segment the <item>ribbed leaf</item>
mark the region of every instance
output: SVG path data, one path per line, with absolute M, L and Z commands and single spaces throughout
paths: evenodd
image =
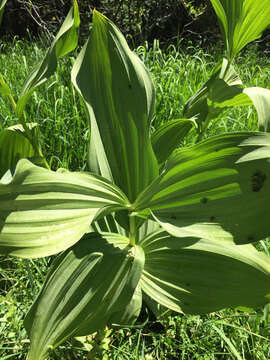
M 71 246 L 79 240 L 83 234 L 87 232 L 90 224 L 99 210 L 105 208 L 111 212 L 128 206 L 128 201 L 119 189 L 107 180 L 95 175 L 85 173 L 55 172 L 36 166 L 24 159 L 18 162 L 14 175 L 8 177 L 8 173 L 0 180 L 0 253 L 15 255 L 22 257 L 39 257 L 54 254 L 64 250 Z
M 16 113 L 19 119 L 21 117 L 27 102 L 33 92 L 36 88 L 38 86 L 45 82 L 56 71 L 58 59 L 63 56 L 74 50 L 77 45 L 78 41 L 78 30 L 80 22 L 78 5 L 76 0 L 73 0 L 73 6 L 70 10 L 65 20 L 57 34 L 54 39 L 43 60 L 36 66 L 32 72 L 25 81 L 20 96 L 16 109 Z
M 153 113 L 154 101 L 154 88 L 149 74 L 141 61 L 129 48 L 123 36 L 113 23 L 94 10 L 93 19 L 93 27 L 88 41 L 77 58 L 72 71 L 72 82 L 84 100 L 90 120 L 91 128 L 91 135 L 89 153 L 89 162 L 90 170 L 111 180 L 122 189 L 131 201 L 135 200 L 137 196 L 158 174 L 157 160 L 154 155 L 149 137 L 149 128 Z
M 251 307 L 260 306 L 270 301 L 270 261 L 267 256 L 259 252 L 251 245 L 236 245 L 230 241 L 222 239 L 218 242 L 211 240 L 203 240 L 195 241 L 190 238 L 180 239 L 172 237 L 165 232 L 159 231 L 147 237 L 140 243 L 145 253 L 145 265 L 140 282 L 143 291 L 159 303 L 175 311 L 196 314 L 208 313 L 228 307 L 234 307 L 240 305 Z
M 221 64 L 217 65 L 213 71 L 209 79 L 198 91 L 198 92 L 191 97 L 184 106 L 183 115 L 188 118 L 197 117 L 196 121 L 199 125 L 203 122 L 208 118 L 210 119 L 215 117 L 222 112 L 222 109 L 216 109 L 215 113 L 210 113 L 207 102 L 208 95 L 209 91 L 212 87 L 212 84 L 218 79 L 223 79 L 228 86 L 242 85 L 242 81 L 232 65 L 228 64 L 228 60 L 224 58 Z
M 58 345 L 70 337 L 88 335 L 103 327 L 114 312 L 118 312 L 124 309 L 131 300 L 140 278 L 144 262 L 144 254 L 138 246 L 134 248 L 128 247 L 128 239 L 116 234 L 102 234 L 93 233 L 86 236 L 70 249 L 58 257 L 54 262 L 41 291 L 26 318 L 25 324 L 31 343 L 27 360 L 41 360 L 45 358 L 49 349 Z
M 125 326 L 126 327 L 133 326 L 135 323 L 141 311 L 142 301 L 142 292 L 140 286 L 138 285 L 134 293 L 132 298 L 125 308 L 120 311 L 113 314 L 112 316 L 109 320 L 109 325 L 113 327 Z
M 269 165 L 270 153 L 270 135 L 266 133 L 234 133 L 215 137 L 187 149 L 180 150 L 169 159 L 162 174 L 139 197 L 134 206 L 137 211 L 149 208 L 164 229 L 173 235 L 179 237 L 193 236 L 211 239 L 227 236 L 233 236 L 236 243 L 245 243 L 259 240 L 269 235 L 270 231 L 268 220 L 268 215 L 270 208 L 270 169 Z
M 24 134 L 24 128 L 20 125 L 15 125 L 1 131 L 0 134 L 0 179 L 7 170 L 13 168 L 20 158 L 30 158 L 34 156 L 35 152 L 31 144 Z M 36 131 L 37 124 L 33 123 L 27 125 L 32 133 Z
M 159 163 L 166 161 L 169 156 L 173 151 L 185 137 L 187 134 L 196 123 L 194 120 L 188 119 L 178 119 L 169 121 L 160 126 L 152 135 L 151 138 L 152 145 L 156 156 Z
M 208 101 L 208 105 L 211 111 L 215 112 L 221 108 L 241 106 L 254 105 L 257 111 L 258 115 L 258 121 L 260 130 L 270 132 L 270 90 L 263 88 L 258 87 L 244 88 L 240 88 L 235 86 L 231 86 L 227 85 L 225 81 L 220 79 L 216 79 L 211 85 L 209 89 Z
M 252 41 L 261 37 L 262 33 L 270 24 L 270 7 L 269 0 L 210 0 L 218 17 L 221 29 L 226 46 L 228 57 L 231 59 L 246 45 Z

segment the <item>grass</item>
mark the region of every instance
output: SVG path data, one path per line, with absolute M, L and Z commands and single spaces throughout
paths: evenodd
M 191 359 L 209 360 L 214 359 L 251 359 L 266 360 L 270 358 L 270 308 L 267 306 L 250 313 L 236 309 L 229 309 L 204 316 L 172 315 L 159 321 L 151 320 L 143 329 L 127 329 L 115 330 L 110 336 L 110 346 L 107 355 L 109 360 L 118 359 L 158 359 L 162 360 Z M 70 69 L 74 59 L 70 57 L 61 61 L 56 75 L 38 89 L 27 108 L 27 122 L 38 122 L 42 136 L 44 152 L 52 168 L 68 167 L 72 170 L 80 170 L 86 168 L 87 143 L 89 136 L 87 124 L 82 105 L 70 82 Z M 150 70 L 157 90 L 156 113 L 152 126 L 156 128 L 167 121 L 180 117 L 186 100 L 199 89 L 209 75 L 216 62 L 222 58 L 220 47 L 213 47 L 206 52 L 191 45 L 185 48 L 170 46 L 166 51 L 161 51 L 157 41 L 150 50 L 147 45 L 137 48 L 137 53 Z M 50 262 L 49 258 L 26 261 L 1 256 L 0 261 L 0 360 L 15 359 L 25 359 L 29 341 L 23 326 L 23 318 L 42 284 Z M 12 42 L 0 44 L 0 70 L 17 97 L 25 77 L 44 53 L 45 43 L 26 42 L 16 39 Z M 254 44 L 241 54 L 235 66 L 247 86 L 259 86 L 270 88 L 270 58 Z M 228 110 L 211 123 L 206 136 L 210 136 L 229 131 L 257 130 L 257 117 L 253 108 Z M 67 342 L 50 354 L 50 360 L 71 359 L 87 359 L 87 352 L 77 343 Z M 8 103 L 1 98 L 0 129 L 14 124 L 15 120 Z M 269 252 L 267 242 L 258 245 L 263 251 Z M 195 141 L 192 133 L 186 140 L 186 144 L 191 144 Z

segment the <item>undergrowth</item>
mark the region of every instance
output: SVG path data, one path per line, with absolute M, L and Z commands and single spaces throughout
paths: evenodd
M 109 344 L 108 359 L 158 359 L 163 360 L 186 359 L 238 359 L 250 359 L 266 360 L 270 358 L 270 310 L 268 306 L 248 313 L 246 309 L 229 309 L 204 316 L 172 315 L 161 321 L 156 321 L 150 317 L 146 326 L 140 329 L 127 329 L 115 330 L 108 337 Z M 88 129 L 82 103 L 72 87 L 69 73 L 74 58 L 70 57 L 61 60 L 56 75 L 34 93 L 27 109 L 27 122 L 38 122 L 42 136 L 44 153 L 52 168 L 67 167 L 73 170 L 85 169 L 87 151 Z M 152 124 L 153 129 L 167 121 L 181 117 L 181 113 L 186 100 L 199 89 L 222 54 L 218 47 L 212 47 L 206 52 L 191 45 L 184 48 L 171 46 L 165 51 L 161 51 L 156 40 L 152 49 L 146 45 L 135 49 L 138 55 L 150 70 L 155 83 L 157 93 L 156 114 Z M 0 360 L 25 358 L 29 341 L 22 323 L 26 312 L 40 288 L 51 261 L 50 258 L 26 261 L 1 256 L 0 261 Z M 0 47 L 0 65 L 3 75 L 15 94 L 19 93 L 25 76 L 42 56 L 45 50 L 45 43 L 26 42 L 16 39 L 11 43 L 3 43 Z M 254 44 L 240 55 L 235 66 L 247 86 L 258 86 L 270 88 L 270 59 Z M 251 108 L 227 110 L 211 123 L 206 134 L 207 137 L 230 131 L 257 130 L 256 112 Z M 87 352 L 76 343 L 68 342 L 50 354 L 50 360 L 71 359 L 87 359 Z M 0 97 L 0 129 L 16 123 L 9 104 Z M 262 251 L 269 252 L 268 242 L 262 242 L 258 245 Z M 185 141 L 181 146 L 194 143 L 192 132 Z

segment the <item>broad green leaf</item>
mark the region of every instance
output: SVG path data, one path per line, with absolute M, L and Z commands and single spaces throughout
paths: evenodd
M 260 38 L 263 32 L 270 24 L 270 7 L 269 0 L 210 0 L 217 15 L 224 40 L 225 41 L 228 58 L 231 59 L 245 46 L 252 41 Z
M 188 118 L 197 117 L 196 121 L 199 125 L 204 122 L 205 122 L 208 117 L 210 119 L 215 117 L 222 112 L 222 109 L 216 109 L 216 112 L 211 114 L 208 107 L 207 101 L 209 90 L 214 82 L 218 79 L 223 79 L 228 86 L 241 86 L 242 82 L 239 76 L 232 65 L 228 63 L 228 60 L 224 58 L 221 64 L 217 65 L 213 71 L 208 81 L 200 88 L 198 92 L 191 97 L 184 106 L 183 115 Z
M 173 151 L 185 137 L 187 134 L 196 123 L 193 119 L 177 119 L 175 120 L 169 121 L 162 125 L 152 134 L 151 139 L 152 145 L 156 156 L 159 163 L 166 161 L 169 156 Z
M 106 216 L 100 218 L 91 224 L 90 230 L 88 231 L 95 232 L 99 232 L 97 233 L 105 232 L 116 233 L 124 235 L 126 234 L 125 230 L 119 225 L 115 218 L 115 215 L 120 212 L 118 211 L 117 210 L 116 214 L 110 214 Z
M 78 41 L 78 30 L 80 22 L 78 5 L 76 0 L 73 0 L 73 6 L 70 10 L 66 18 L 59 31 L 55 37 L 43 60 L 36 66 L 32 72 L 25 81 L 20 96 L 16 109 L 16 113 L 19 119 L 22 115 L 26 104 L 36 87 L 40 85 L 46 81 L 56 71 L 58 59 L 63 56 L 74 50 L 77 45 Z
M 71 248 L 55 259 L 41 291 L 27 315 L 25 324 L 31 343 L 27 360 L 41 360 L 45 358 L 49 349 L 57 346 L 70 337 L 88 335 L 105 326 L 112 314 L 124 310 L 132 298 L 141 275 L 144 263 L 144 253 L 140 247 L 128 247 L 128 238 L 115 234 L 104 234 L 90 233 Z
M 134 205 L 136 211 L 151 209 L 153 216 L 165 230 L 177 237 L 185 237 L 189 236 L 203 238 L 216 239 L 233 236 L 235 243 L 246 243 L 266 238 L 270 233 L 268 221 L 268 214 L 270 210 L 270 134 L 259 133 L 234 133 L 214 137 L 190 148 L 180 150 L 171 156 L 164 168 L 163 172 L 138 198 Z
M 0 253 L 25 257 L 41 257 L 57 253 L 66 249 L 76 243 L 88 230 L 91 222 L 102 208 L 106 208 L 107 213 L 130 206 L 124 194 L 114 185 L 107 180 L 95 175 L 86 173 L 56 172 L 35 166 L 27 160 L 23 159 L 18 162 L 13 176 L 7 174 L 0 180 Z
M 142 292 L 140 286 L 138 285 L 134 292 L 133 296 L 129 303 L 127 304 L 125 308 L 118 312 L 116 312 L 110 317 L 109 322 L 110 327 L 129 327 L 134 325 L 141 311 L 142 303 Z
M 270 90 L 263 88 L 257 87 L 245 88 L 241 88 L 234 86 L 229 86 L 225 81 L 221 79 L 216 79 L 211 85 L 209 89 L 209 93 L 207 101 L 210 111 L 214 112 L 219 111 L 223 108 L 241 106 L 254 105 L 258 114 L 258 118 L 259 128 L 261 131 L 270 132 Z
M 23 127 L 20 125 L 16 125 L 5 129 L 0 132 L 0 179 L 8 169 L 14 168 L 18 161 L 23 158 L 30 158 L 34 157 L 35 153 L 34 149 L 29 141 L 25 136 Z M 32 122 L 31 124 L 27 124 L 31 132 L 31 133 L 35 133 L 37 124 Z
M 7 0 L 0 0 L 0 24 L 1 26 L 4 10 L 4 8 L 6 4 Z
M 158 168 L 157 161 L 153 152 L 149 136 L 150 122 L 152 118 L 154 105 L 154 87 L 149 74 L 142 62 L 129 48 L 122 34 L 114 24 L 95 10 L 93 16 L 93 27 L 89 38 L 75 62 L 72 72 L 72 82 L 83 98 L 90 119 L 91 133 L 89 152 L 89 162 L 90 170 L 111 180 L 122 189 L 131 201 L 135 200 L 137 196 L 158 174 Z
M 180 239 L 172 237 L 162 230 L 150 235 L 139 243 L 145 253 L 145 264 L 142 276 L 140 281 L 140 285 L 145 293 L 159 303 L 175 311 L 196 314 L 208 313 L 228 307 L 235 307 L 239 305 L 250 307 L 260 306 L 270 301 L 270 259 L 263 253 L 258 252 L 252 245 L 235 245 L 232 241 L 223 239 L 219 241 L 187 238 Z

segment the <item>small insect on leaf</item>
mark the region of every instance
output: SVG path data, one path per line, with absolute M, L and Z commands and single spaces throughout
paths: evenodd
M 261 172 L 262 171 L 257 170 L 252 176 L 252 190 L 253 192 L 257 192 L 261 190 L 266 179 L 266 175 Z

